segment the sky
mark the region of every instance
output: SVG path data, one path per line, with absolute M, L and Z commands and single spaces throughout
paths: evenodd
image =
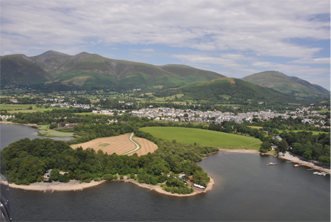
M 261 1 L 246 0 L 242 1 L 232 0 L 161 0 L 119 0 L 95 0 L 83 1 L 49 0 L 45 1 L 31 0 L 1 0 L 1 26 L 1 46 L 0 55 L 17 54 L 24 54 L 28 56 L 33 56 L 51 50 L 73 55 L 83 52 L 95 53 L 108 58 L 142 62 L 156 65 L 175 64 L 182 64 L 202 69 L 214 71 L 229 77 L 241 78 L 245 76 L 264 71 L 273 70 L 278 71 L 290 76 L 295 76 L 324 87 L 330 90 L 330 0 L 313 1 L 309 0 L 267 0 Z

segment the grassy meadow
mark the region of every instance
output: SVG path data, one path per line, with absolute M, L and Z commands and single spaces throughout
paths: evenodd
M 249 149 L 258 150 L 262 142 L 258 139 L 251 137 L 233 134 L 214 131 L 199 129 L 192 128 L 174 127 L 146 127 L 139 129 L 145 132 L 149 133 L 155 137 L 168 141 L 176 140 L 176 142 L 187 144 L 192 144 L 196 143 L 205 146 L 209 146 L 221 148 L 234 149 Z
M 40 125 L 39 124 L 38 129 L 40 129 L 40 131 L 38 133 L 39 136 L 50 137 L 73 137 L 73 134 L 75 133 L 69 132 L 64 132 L 53 130 L 49 130 L 48 125 Z
M 27 113 L 48 111 L 55 109 L 60 109 L 57 107 L 51 107 L 47 108 L 41 107 L 37 107 L 33 104 L 0 104 L 0 109 L 1 111 L 6 110 L 11 114 L 12 113 L 22 112 L 23 113 Z M 31 105 L 32 109 L 29 109 L 29 108 Z
M 296 132 L 294 133 L 306 131 L 307 132 L 311 132 L 314 134 L 312 135 L 317 135 L 321 133 L 325 133 L 325 134 L 330 132 L 319 131 L 315 131 L 305 130 L 286 130 L 288 132 Z M 282 133 L 284 130 L 278 130 L 279 133 Z
M 254 129 L 262 129 L 264 127 L 258 126 L 247 126 Z

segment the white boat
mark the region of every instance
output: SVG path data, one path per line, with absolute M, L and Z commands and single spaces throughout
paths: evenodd
M 313 174 L 322 176 L 326 176 L 326 173 L 324 172 L 313 172 Z
M 273 166 L 278 164 L 276 163 L 271 162 L 266 165 L 268 165 Z

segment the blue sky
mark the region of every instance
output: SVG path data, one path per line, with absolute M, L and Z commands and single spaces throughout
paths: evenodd
M 230 77 L 241 78 L 248 75 L 267 70 L 276 70 L 291 76 L 295 76 L 330 89 L 330 0 L 309 1 L 273 0 L 259 1 L 241 1 L 233 0 L 229 1 L 201 0 L 190 1 L 176 0 L 156 1 L 125 0 L 117 1 L 110 0 L 74 1 L 39 1 L 1 0 L 1 55 L 16 54 L 20 53 L 30 56 L 37 55 L 49 50 L 53 50 L 73 55 L 84 51 L 92 53 L 96 53 L 109 58 L 143 62 L 157 65 L 172 64 L 183 64 L 203 69 L 211 70 Z

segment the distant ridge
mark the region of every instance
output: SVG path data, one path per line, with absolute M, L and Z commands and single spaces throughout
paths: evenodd
M 103 88 L 122 89 L 176 87 L 184 85 L 188 83 L 199 81 L 206 81 L 222 77 L 224 76 L 214 72 L 194 68 L 189 66 L 175 65 L 157 66 L 149 64 L 120 60 L 109 59 L 96 54 L 92 54 L 85 51 L 73 56 L 54 51 L 48 51 L 36 56 L 28 57 L 24 55 L 20 55 L 20 62 L 17 61 L 18 55 L 10 55 L 1 57 L 2 79 L 1 85 L 39 85 L 40 88 L 59 89 L 84 89 Z M 27 81 L 22 77 L 23 73 L 19 70 L 26 70 L 23 75 L 30 79 Z
M 297 77 L 292 77 L 276 71 L 266 71 L 247 76 L 242 79 L 249 82 L 250 82 L 273 89 L 286 94 L 291 95 L 298 99 L 312 99 L 324 97 L 330 97 L 330 91 L 318 85 L 309 83 L 309 82 L 304 80 Z
M 221 78 L 213 80 L 204 82 L 197 82 L 188 84 L 175 89 L 165 89 L 154 93 L 155 96 L 160 97 L 170 96 L 177 95 L 184 95 L 180 98 L 191 100 L 204 101 L 202 100 L 208 101 L 224 103 L 241 104 L 257 103 L 280 104 L 285 104 L 298 102 L 295 98 L 289 95 L 284 94 L 275 90 L 252 83 L 240 79 L 232 78 Z

